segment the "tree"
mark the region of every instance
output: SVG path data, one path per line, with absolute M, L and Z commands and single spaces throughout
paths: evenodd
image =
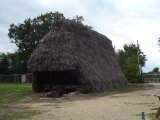
M 10 65 L 9 66 L 9 70 L 8 68 L 9 72 L 9 73 L 16 74 L 25 73 L 26 71 L 25 70 L 27 69 L 27 65 L 26 67 L 23 62 L 20 60 L 23 59 L 18 57 L 21 57 L 18 55 L 20 54 L 16 52 L 14 53 L 9 53 L 7 54 Z
M 50 31 L 53 26 L 59 26 L 61 22 L 65 19 L 62 13 L 56 12 L 55 13 L 49 12 L 51 13 L 42 14 L 39 16 L 33 19 L 27 19 L 22 23 L 16 25 L 12 23 L 10 26 L 8 35 L 9 37 L 12 41 L 11 42 L 16 44 L 17 48 L 18 46 L 18 51 L 17 51 L 15 55 L 14 55 L 9 56 L 13 59 L 14 58 L 14 61 L 17 61 L 18 66 L 21 66 L 21 69 L 24 69 L 19 71 L 23 72 L 22 73 L 28 72 L 27 66 L 27 62 L 29 58 L 29 57 L 38 44 L 40 40 L 41 39 L 43 38 L 45 34 L 46 34 Z M 15 58 L 14 57 L 16 55 L 17 58 Z
M 75 18 L 72 19 L 78 22 L 82 23 L 83 20 L 84 22 L 84 20 L 83 16 L 80 16 L 76 15 Z
M 156 68 L 153 68 L 152 72 L 159 72 L 159 68 L 158 67 L 154 67 Z
M 136 45 L 135 44 L 131 44 L 127 45 L 125 44 L 123 48 L 123 50 L 118 50 L 117 55 L 118 55 L 118 59 L 121 67 L 125 75 L 129 82 L 139 82 L 141 81 L 139 72 L 139 68 L 141 72 L 142 66 L 143 68 L 147 59 L 146 58 L 146 56 L 142 51 L 142 50 L 139 49 L 139 67 L 138 64 L 137 50 L 138 50 Z
M 0 74 L 6 74 L 10 71 L 8 71 L 9 65 L 9 61 L 7 55 L 3 53 L 1 53 L 0 56 Z

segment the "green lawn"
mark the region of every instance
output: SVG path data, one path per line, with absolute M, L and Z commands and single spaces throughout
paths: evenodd
M 19 100 L 29 96 L 31 96 L 32 91 L 32 87 L 31 84 L 1 84 L 0 82 L 0 105 L 11 103 L 12 103 Z
M 37 110 L 31 110 L 27 109 L 23 110 L 25 109 L 20 109 L 20 111 L 18 112 L 14 112 L 17 110 L 13 111 L 10 111 L 4 114 L 0 115 L 0 120 L 17 120 L 23 118 L 28 118 L 32 116 L 41 114 L 43 112 L 41 112 Z
M 0 83 L 0 112 L 1 110 L 0 115 L 0 120 L 15 120 L 23 118 L 30 118 L 28 117 L 36 115 L 41 114 L 41 111 L 35 110 L 30 110 L 30 108 L 28 107 L 16 107 L 13 105 L 17 104 L 17 101 L 27 97 L 32 97 L 32 88 L 31 84 L 4 84 Z

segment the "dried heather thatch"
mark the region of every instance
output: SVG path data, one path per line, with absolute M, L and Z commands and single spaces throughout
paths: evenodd
M 120 67 L 115 53 L 110 40 L 106 37 L 98 32 L 94 31 L 80 23 L 72 20 L 65 20 L 60 26 L 55 28 L 51 31 L 43 38 L 38 46 L 34 51 L 31 56 L 28 63 L 28 67 L 34 72 L 39 71 L 56 71 L 73 70 L 77 70 L 79 73 L 79 80 L 91 91 L 98 92 L 102 92 L 113 88 L 120 87 L 126 85 L 126 79 L 123 74 Z

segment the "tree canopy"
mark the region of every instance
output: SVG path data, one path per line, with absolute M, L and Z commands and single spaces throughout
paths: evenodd
M 7 55 L 6 55 L 3 53 L 1 53 L 0 56 L 0 74 L 5 74 L 9 73 L 9 69 L 8 71 L 9 67 L 9 61 Z
M 159 68 L 158 67 L 154 67 L 156 68 L 153 68 L 152 72 L 159 72 Z
M 126 44 L 124 45 L 122 50 L 118 50 L 117 55 L 118 55 L 118 59 L 121 67 L 125 75 L 129 82 L 138 82 L 142 81 L 140 79 L 140 75 L 139 73 L 145 65 L 145 63 L 147 59 L 146 60 L 146 55 L 143 53 L 141 49 L 134 44 L 130 44 L 128 45 Z M 138 60 L 137 51 L 139 55 L 139 66 L 138 64 Z

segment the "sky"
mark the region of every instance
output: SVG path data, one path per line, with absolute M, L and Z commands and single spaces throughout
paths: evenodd
M 139 41 L 140 47 L 144 53 L 147 57 L 147 61 L 145 66 L 142 71 L 146 72 L 151 71 L 155 67 L 160 67 L 160 47 L 158 44 L 158 39 L 160 36 L 160 0 L 0 0 L 0 9 L 1 7 L 0 14 L 0 52 L 15 52 L 17 48 L 16 47 L 7 36 L 9 27 L 11 23 L 17 24 L 19 23 L 23 23 L 24 20 L 28 18 L 34 18 L 38 16 L 47 12 L 53 12 L 57 11 L 63 13 L 65 17 L 72 19 L 76 15 L 83 16 L 84 20 L 84 24 L 86 24 L 93 27 L 93 29 L 106 36 L 112 41 L 112 45 L 117 49 L 122 49 L 124 44 L 128 44 L 132 43 L 136 44 L 137 40 Z

